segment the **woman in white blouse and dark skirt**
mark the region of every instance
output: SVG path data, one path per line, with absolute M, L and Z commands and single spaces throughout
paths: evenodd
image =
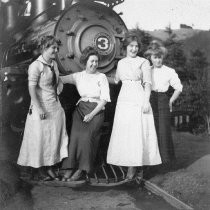
M 84 50 L 80 59 L 80 62 L 85 65 L 85 70 L 65 76 L 62 76 L 61 79 L 64 84 L 68 83 L 76 85 L 76 87 L 81 97 L 77 104 L 76 108 L 73 114 L 73 121 L 71 129 L 70 137 L 69 150 L 69 156 L 63 162 L 62 167 L 65 171 L 62 181 L 76 181 L 80 179 L 84 172 L 89 173 L 93 170 L 93 166 L 96 155 L 97 150 L 100 136 L 100 129 L 104 121 L 104 111 L 106 103 L 110 102 L 109 85 L 105 74 L 97 72 L 99 56 L 96 50 L 92 47 L 88 47 L 84 49 Z
M 152 91 L 151 95 L 150 100 L 154 115 L 156 131 L 157 131 L 159 148 L 160 153 L 163 164 L 171 163 L 175 159 L 175 155 L 171 129 L 171 119 L 170 112 L 172 112 L 172 106 L 174 102 L 178 97 L 182 91 L 183 87 L 177 74 L 175 70 L 162 64 L 167 52 L 166 47 L 163 47 L 161 43 L 157 41 L 152 41 L 148 48 L 149 49 L 145 52 L 145 56 L 151 61 L 152 65 Z M 174 91 L 170 99 L 167 94 L 169 86 L 173 87 Z

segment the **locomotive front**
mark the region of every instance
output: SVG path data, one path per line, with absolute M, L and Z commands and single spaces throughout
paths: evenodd
M 33 1 L 27 1 L 27 6 L 31 2 L 30 8 L 34 11 L 42 7 L 40 11 L 26 23 L 26 27 L 21 27 L 20 31 L 17 30 L 18 26 L 16 24 L 14 31 L 9 33 L 12 34 L 12 44 L 7 44 L 4 49 L 3 60 L 1 66 L 1 78 L 4 82 L 2 84 L 2 103 L 1 105 L 4 110 L 1 114 L 5 123 L 10 125 L 15 130 L 23 130 L 26 116 L 29 104 L 29 97 L 27 87 L 27 69 L 32 60 L 39 55 L 38 44 L 38 40 L 45 35 L 55 35 L 61 42 L 59 51 L 56 58 L 59 68 L 61 74 L 68 74 L 81 71 L 83 67 L 79 61 L 82 50 L 88 46 L 92 46 L 98 51 L 101 56 L 101 61 L 98 70 L 110 76 L 114 75 L 116 64 L 123 56 L 122 45 L 122 40 L 127 29 L 124 23 L 118 14 L 112 9 L 115 5 L 123 2 L 123 0 L 119 1 L 111 0 L 96 1 L 92 0 L 78 1 L 66 1 L 66 7 L 61 10 L 53 10 L 53 8 L 57 5 L 50 0 L 37 0 Z M 64 90 L 61 96 L 61 101 L 68 116 L 71 116 L 75 103 L 78 98 L 78 94 L 73 86 L 67 85 Z M 112 103 L 107 108 L 107 121 L 110 121 L 113 115 L 116 100 L 117 88 L 111 88 Z M 52 15 L 52 11 L 55 13 Z
M 106 73 L 113 69 L 118 59 L 122 57 L 121 44 L 121 40 L 126 30 L 126 28 L 123 22 L 119 16 L 111 9 L 101 4 L 97 3 L 81 3 L 83 2 L 72 5 L 66 12 L 64 12 L 55 25 L 53 32 L 61 41 L 60 51 L 59 51 L 57 59 L 58 63 L 59 63 L 61 72 L 68 73 L 80 71 L 82 67 L 79 61 L 80 56 L 83 49 L 88 46 L 92 46 L 98 51 L 102 58 L 101 63 L 100 61 L 99 71 Z

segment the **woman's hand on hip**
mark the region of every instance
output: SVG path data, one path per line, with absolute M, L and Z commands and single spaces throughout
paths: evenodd
M 151 107 L 149 102 L 145 102 L 143 106 L 143 113 L 149 113 L 150 109 L 150 107 Z
M 90 114 L 85 115 L 84 120 L 83 118 L 83 122 L 89 122 L 93 119 L 94 115 L 90 113 Z

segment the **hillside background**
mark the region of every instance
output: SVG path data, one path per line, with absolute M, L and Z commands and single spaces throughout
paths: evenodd
M 204 53 L 206 57 L 208 62 L 210 63 L 210 31 L 206 31 L 194 29 L 188 29 L 180 28 L 182 29 L 178 29 L 172 30 L 173 34 L 175 34 L 175 40 L 180 41 L 183 43 L 183 49 L 186 56 L 189 57 L 191 51 L 198 49 Z M 169 37 L 168 33 L 164 30 L 156 30 L 154 31 L 147 31 L 151 36 L 161 40 L 164 41 L 166 41 Z

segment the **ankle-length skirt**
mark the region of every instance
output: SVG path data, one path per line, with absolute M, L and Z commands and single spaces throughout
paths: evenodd
M 44 166 L 51 166 L 62 161 L 62 159 L 68 156 L 68 136 L 66 130 L 66 122 L 65 113 L 59 101 L 55 101 L 50 104 L 46 104 L 47 108 L 46 115 L 46 119 L 42 120 L 40 118 L 39 113 L 35 106 L 31 104 L 32 110 L 27 116 L 22 144 L 21 146 L 17 163 L 23 166 L 28 166 L 32 167 L 37 168 Z
M 150 102 L 151 100 L 151 105 L 153 109 L 155 124 L 156 130 L 157 132 L 159 149 L 161 157 L 163 163 L 168 163 L 174 160 L 175 160 L 175 154 L 171 128 L 171 116 L 169 108 L 169 97 L 168 97 L 166 92 L 161 93 L 152 91 L 151 97 Z
M 97 105 L 97 103 L 85 102 L 81 101 L 77 106 L 73 114 L 73 119 L 70 136 L 70 140 L 68 149 L 69 155 L 62 163 L 62 169 L 78 169 L 86 171 L 88 174 L 94 170 L 94 164 L 98 148 L 100 137 L 100 129 L 104 121 L 104 112 L 100 111 L 91 121 L 87 123 L 83 121 L 84 116 L 92 111 Z
M 153 113 L 151 107 L 149 113 L 143 113 L 144 97 L 144 90 L 142 86 L 141 81 L 123 81 L 121 89 L 118 97 L 112 131 L 109 145 L 107 155 L 107 163 L 115 165 L 124 166 L 135 166 L 152 165 L 156 165 L 161 164 L 161 160 L 158 145 L 157 137 L 154 122 Z

